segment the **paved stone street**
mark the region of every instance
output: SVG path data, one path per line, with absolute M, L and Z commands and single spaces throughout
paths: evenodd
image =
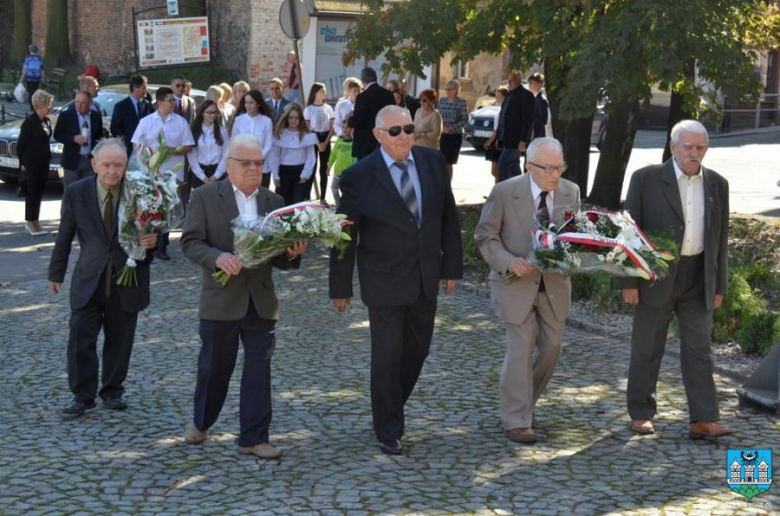
M 274 363 L 274 417 L 271 440 L 285 452 L 279 464 L 237 455 L 238 371 L 222 415 L 204 446 L 185 446 L 182 429 L 190 417 L 198 348 L 197 321 L 198 271 L 172 246 L 174 261 L 153 265 L 152 307 L 141 315 L 126 393 L 131 409 L 117 414 L 99 407 L 78 421 L 62 421 L 58 411 L 71 400 L 64 367 L 68 314 L 68 291 L 52 298 L 39 278 L 0 289 L 0 412 L 0 514 L 35 513 L 171 513 L 220 514 L 313 512 L 320 513 L 441 513 L 524 514 L 582 513 L 705 514 L 766 513 L 780 510 L 780 491 L 776 488 L 751 502 L 731 492 L 725 484 L 726 450 L 731 447 L 780 448 L 780 427 L 772 417 L 738 410 L 732 381 L 718 377 L 723 419 L 739 433 L 716 444 L 687 440 L 687 417 L 677 359 L 668 359 L 661 374 L 657 436 L 639 437 L 628 432 L 624 400 L 629 343 L 569 328 L 561 362 L 537 413 L 542 441 L 533 448 L 512 444 L 503 437 L 498 424 L 497 382 L 503 352 L 501 328 L 486 299 L 462 289 L 441 301 L 435 339 L 420 382 L 409 404 L 405 456 L 389 457 L 379 453 L 372 433 L 368 392 L 369 347 L 367 313 L 360 303 L 353 303 L 346 315 L 335 314 L 327 299 L 327 260 L 318 253 L 310 253 L 301 271 L 275 274 L 283 311 Z

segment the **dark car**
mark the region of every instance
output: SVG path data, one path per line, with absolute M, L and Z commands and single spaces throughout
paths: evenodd
M 18 120 L 0 126 L 0 179 L 6 182 L 15 182 L 18 177 L 19 162 L 17 156 L 16 147 L 23 120 Z M 102 87 L 94 100 L 100 105 L 102 111 L 104 128 L 109 129 L 110 121 L 115 105 L 128 96 L 128 85 L 111 85 Z M 60 165 L 64 145 L 54 140 L 53 135 L 49 143 L 52 153 L 50 168 L 49 180 L 61 181 L 64 176 L 64 171 Z M 53 127 L 55 127 L 59 112 L 71 108 L 73 101 L 62 107 L 55 108 L 49 116 Z M 193 89 L 191 95 L 199 104 L 205 97 L 205 92 Z M 149 85 L 148 89 L 151 95 L 162 85 Z
M 483 145 L 493 133 L 494 129 L 494 121 L 496 114 L 500 112 L 501 107 L 494 103 L 480 108 L 470 113 L 467 125 L 464 129 L 464 139 L 472 145 L 476 150 L 483 150 Z M 591 144 L 600 150 L 603 140 L 606 128 L 607 115 L 605 113 L 602 104 L 599 104 L 593 122 L 591 137 Z

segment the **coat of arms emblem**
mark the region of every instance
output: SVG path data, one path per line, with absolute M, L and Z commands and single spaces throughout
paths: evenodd
M 772 484 L 772 451 L 767 449 L 761 450 L 739 449 L 728 449 L 726 475 L 728 486 L 735 492 L 751 499 L 769 490 Z

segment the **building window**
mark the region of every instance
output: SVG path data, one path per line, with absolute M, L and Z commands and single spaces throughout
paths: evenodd
M 453 65 L 453 76 L 455 79 L 468 78 L 470 77 L 470 66 L 468 61 L 459 61 Z

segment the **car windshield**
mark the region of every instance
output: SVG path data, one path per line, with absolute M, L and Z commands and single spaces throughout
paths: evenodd
M 126 98 L 128 95 L 127 93 L 107 92 L 99 92 L 94 100 L 99 104 L 105 116 L 111 117 L 116 104 Z M 60 110 L 68 109 L 73 105 L 73 101 L 71 101 Z

